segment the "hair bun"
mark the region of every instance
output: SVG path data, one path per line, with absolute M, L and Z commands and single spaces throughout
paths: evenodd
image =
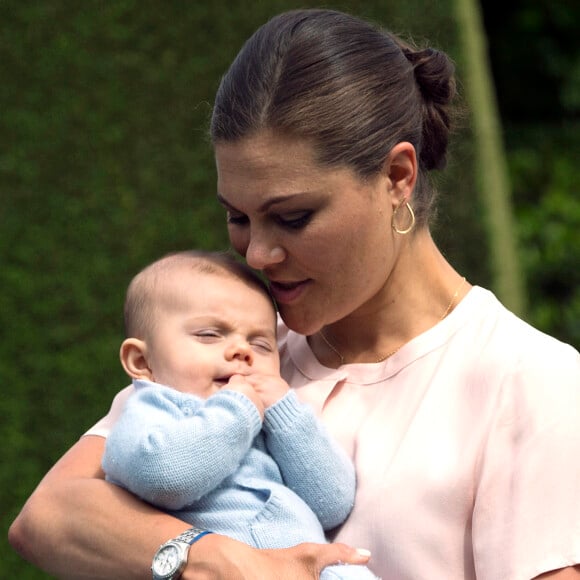
M 455 71 L 454 64 L 446 54 L 434 48 L 416 49 L 406 46 L 402 48 L 402 52 L 413 67 L 415 78 L 426 107 L 423 122 L 423 146 L 421 152 L 421 160 L 427 169 L 442 169 L 446 164 L 446 157 L 450 126 L 450 105 L 456 93 L 456 88 L 454 75 Z
M 448 105 L 452 100 L 455 95 L 455 83 L 454 76 L 455 68 L 452 62 L 446 54 L 438 50 L 431 48 L 416 50 L 406 48 L 402 51 L 413 67 L 416 81 L 424 98 L 437 104 L 444 105 Z

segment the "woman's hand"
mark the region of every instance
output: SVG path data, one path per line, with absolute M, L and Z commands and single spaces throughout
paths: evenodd
M 305 543 L 291 548 L 283 549 L 259 550 L 227 537 L 216 534 L 209 534 L 194 544 L 190 550 L 187 569 L 182 576 L 183 580 L 257 580 L 273 578 L 277 580 L 309 580 L 318 579 L 321 570 L 330 564 L 344 563 L 365 565 L 370 557 L 344 544 L 323 544 Z

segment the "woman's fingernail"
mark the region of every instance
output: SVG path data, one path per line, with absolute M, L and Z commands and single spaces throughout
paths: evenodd
M 359 548 L 357 548 L 357 552 L 360 556 L 365 557 L 369 557 L 371 556 L 371 552 L 367 549 Z

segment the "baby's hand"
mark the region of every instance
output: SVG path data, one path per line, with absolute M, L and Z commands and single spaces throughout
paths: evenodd
M 264 408 L 268 408 L 286 395 L 290 388 L 287 382 L 282 379 L 279 375 L 268 375 L 256 374 L 245 377 L 250 384 L 251 384 L 262 401 Z
M 228 382 L 223 388 L 242 393 L 249 398 L 256 407 L 263 421 L 265 407 L 262 399 L 256 391 L 253 385 L 248 381 L 248 377 L 238 374 L 231 376 Z

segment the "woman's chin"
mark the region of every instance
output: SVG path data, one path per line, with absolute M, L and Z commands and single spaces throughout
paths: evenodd
M 309 336 L 319 331 L 322 325 L 317 316 L 310 316 L 302 310 L 288 305 L 280 304 L 278 307 L 279 312 L 285 325 L 291 330 L 301 335 Z

